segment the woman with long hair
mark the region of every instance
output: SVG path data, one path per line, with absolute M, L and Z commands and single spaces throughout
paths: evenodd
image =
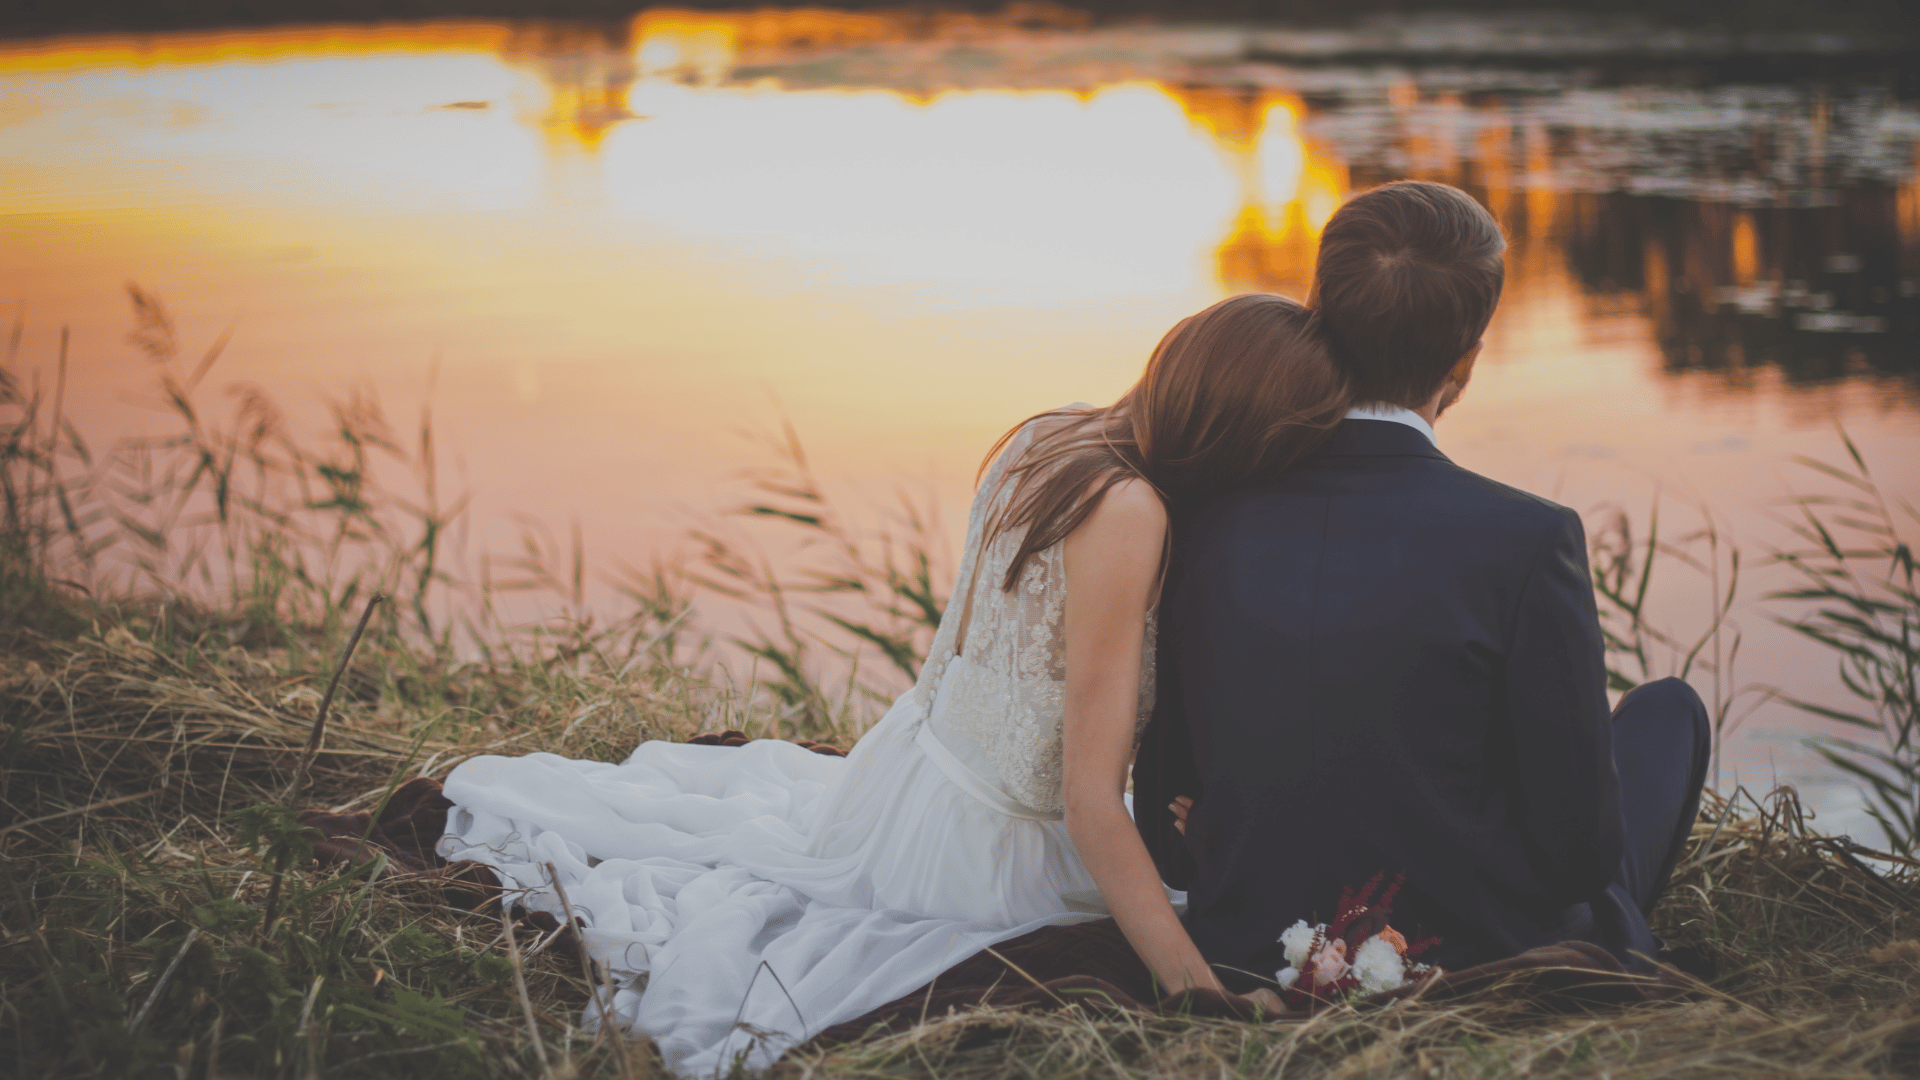
M 976 951 L 1051 923 L 1111 916 L 1166 991 L 1223 988 L 1185 932 L 1123 801 L 1133 750 L 1153 703 L 1155 604 L 1168 561 L 1171 517 L 1210 496 L 1274 476 L 1315 448 L 1348 409 L 1348 394 L 1305 307 L 1276 295 L 1229 298 L 1177 324 L 1157 346 L 1139 382 L 1110 407 L 1054 409 L 1015 426 L 989 453 L 974 501 L 955 590 L 918 680 L 842 760 L 769 739 L 737 749 L 647 741 L 620 766 L 541 755 L 472 758 L 447 778 L 451 811 L 441 853 L 490 865 L 520 905 L 562 914 L 556 883 L 566 890 L 588 952 L 617 975 L 619 1022 L 655 1036 L 670 1068 L 687 1075 L 769 1063 L 788 1045 L 912 990 Z

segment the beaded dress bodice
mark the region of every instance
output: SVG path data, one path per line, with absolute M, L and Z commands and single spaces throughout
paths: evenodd
M 918 685 L 932 735 L 975 775 L 1038 817 L 1055 818 L 1062 812 L 1062 725 L 1066 671 L 1064 646 L 1066 573 L 1063 546 L 1054 545 L 1029 560 L 1011 591 L 1001 587 L 1023 537 L 1018 531 L 1006 531 L 982 548 L 985 526 L 1011 499 L 1011 485 L 1002 483 L 1008 466 L 1032 445 L 1032 423 L 1017 434 L 986 475 L 974 500 L 955 591 Z M 1153 707 L 1156 626 L 1153 612 L 1146 612 L 1135 737 L 1142 732 Z M 972 607 L 963 642 L 956 639 L 969 602 Z

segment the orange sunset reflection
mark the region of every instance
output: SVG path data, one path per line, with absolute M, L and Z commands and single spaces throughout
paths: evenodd
M 1347 167 L 1328 148 L 1303 138 L 1298 127 L 1307 110 L 1298 95 L 1253 87 L 1174 86 L 1166 88 L 1195 124 L 1211 136 L 1237 179 L 1240 204 L 1229 233 L 1216 247 L 1217 276 L 1228 291 L 1267 291 L 1305 298 L 1310 287 L 1320 231 L 1348 193 Z
M 623 26 L 476 22 L 314 27 L 67 39 L 0 45 L 0 72 L 14 82 L 51 89 L 56 103 L 77 85 L 99 84 L 101 106 L 124 110 L 118 90 L 167 104 L 164 121 L 176 129 L 198 129 L 200 154 L 180 153 L 161 166 L 196 170 L 196 157 L 250 153 L 311 172 L 267 174 L 270 184 L 334 178 L 424 199 L 459 193 L 500 208 L 583 198 L 629 205 L 647 167 L 631 151 L 660 152 L 645 135 L 609 151 L 608 138 L 623 125 L 729 122 L 764 113 L 833 139 L 872 140 L 874 123 L 947 130 L 908 134 L 910 140 L 950 139 L 949 148 L 923 145 L 924 157 L 980 161 L 1006 156 L 1008 168 L 1074 126 L 1108 141 L 1123 128 L 1133 151 L 1123 167 L 1159 171 L 1154 183 L 1185 196 L 1132 203 L 1129 217 L 1166 219 L 1150 255 L 1165 265 L 1183 265 L 1210 245 L 1219 280 L 1230 287 L 1302 291 L 1318 229 L 1346 191 L 1345 169 L 1325 148 L 1305 142 L 1296 129 L 1305 107 L 1295 95 L 1129 79 L 1053 89 L 783 90 L 776 80 L 752 77 L 753 65 L 816 51 L 907 42 L 966 43 L 1021 29 L 1072 30 L 1086 25 L 1086 15 L 1049 4 L 1014 4 L 998 15 L 899 11 L 874 14 L 799 8 L 724 13 L 654 8 Z M 12 206 L 59 212 L 62 190 L 86 191 L 45 159 L 26 163 L 30 175 L 11 194 Z M 969 200 L 961 181 L 983 170 L 927 168 L 911 175 L 916 202 L 936 206 Z M 380 107 L 391 135 L 370 155 L 346 144 L 338 115 Z M 590 180 L 601 193 L 583 195 L 577 182 L 556 185 L 552 168 L 584 155 L 598 161 Z M 1030 213 L 1041 233 L 1056 224 L 1049 210 L 1009 194 L 995 208 L 1011 220 Z M 273 71 L 299 72 L 268 93 L 236 94 L 238 85 Z M 1167 228 L 1186 234 L 1211 218 L 1215 242 L 1188 238 L 1189 256 L 1175 254 Z M 1190 155 L 1188 131 L 1210 141 L 1217 151 L 1211 164 Z M 1233 186 L 1236 207 L 1222 214 L 1210 199 L 1220 180 Z M 536 133 L 549 163 L 540 166 L 518 132 Z M 1179 132 L 1164 122 L 1178 110 L 1191 124 Z M 699 207 L 686 205 L 674 216 L 699 218 Z M 394 62 L 404 60 L 415 77 L 401 78 Z

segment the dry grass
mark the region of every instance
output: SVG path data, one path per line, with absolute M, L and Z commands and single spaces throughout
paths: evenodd
M 0 977 L 0 1059 L 14 1075 L 468 1075 L 622 1075 L 622 1059 L 579 1027 L 592 998 L 575 962 L 524 939 L 526 1002 L 517 993 L 499 925 L 450 907 L 436 885 L 378 871 L 293 873 L 285 920 L 263 940 L 258 925 L 269 867 L 237 843 L 232 811 L 272 798 L 302 746 L 327 668 L 322 651 L 262 653 L 169 640 L 155 621 L 140 615 L 66 639 L 17 634 L 0 660 L 8 750 L 0 794 L 7 812 Z M 801 1076 L 1480 1077 L 1513 1075 L 1850 1077 L 1910 1075 L 1920 1062 L 1920 898 L 1915 867 L 1813 834 L 1791 793 L 1710 800 L 1660 920 L 1664 933 L 1719 968 L 1698 1001 L 1541 1017 L 1517 994 L 1489 993 L 1469 1001 L 1327 1012 L 1304 1024 L 1270 1028 L 1214 1021 L 983 1013 L 934 1018 L 907 1033 L 790 1057 L 777 1071 Z M 406 776 L 436 773 L 479 749 L 537 750 L 610 759 L 645 737 L 680 737 L 719 720 L 724 692 L 676 669 L 622 655 L 514 667 L 398 665 L 392 644 L 368 652 L 350 681 L 312 785 L 318 804 L 368 806 Z M 130 1022 L 176 954 L 185 956 L 137 1033 Z M 23 826 L 33 818 L 149 792 L 145 798 Z M 528 1032 L 529 1008 L 549 1061 L 541 1065 Z M 653 1059 L 636 1044 L 628 1075 Z
M 538 940 L 522 941 L 527 1004 L 521 1005 L 499 927 L 449 906 L 438 885 L 369 865 L 346 872 L 293 869 L 278 924 L 261 930 L 273 868 L 267 854 L 241 844 L 237 816 L 274 804 L 305 744 L 327 672 L 320 650 L 256 652 L 170 637 L 156 620 L 139 616 L 67 639 L 15 632 L 0 655 L 0 703 L 6 736 L 0 795 L 6 813 L 0 949 L 0 1061 L 11 1075 L 293 1075 L 621 1073 L 611 1041 L 586 1038 L 577 1027 L 589 995 L 579 967 Z M 402 662 L 394 645 L 364 651 L 336 709 L 307 794 L 312 805 L 369 808 L 407 776 L 441 773 L 473 752 L 550 749 L 576 756 L 617 758 L 645 738 L 683 738 L 705 726 L 743 722 L 720 689 L 648 656 L 648 639 L 617 655 L 594 651 L 590 633 L 513 664 Z M 552 1058 L 545 1069 L 533 1058 L 523 1010 L 530 1005 Z M 175 957 L 181 958 L 137 1032 L 132 1022 Z
M 239 647 L 163 641 L 119 625 L 67 641 L 18 635 L 0 662 L 0 694 L 6 698 L 12 765 L 0 778 L 0 796 L 24 818 L 58 802 L 148 791 L 163 793 L 168 813 L 216 818 L 283 784 L 311 728 L 328 674 L 319 652 L 251 651 Z M 315 769 L 312 796 L 322 804 L 360 805 L 379 792 L 394 769 L 416 762 L 434 776 L 471 753 L 557 748 L 593 757 L 622 755 L 643 739 L 681 737 L 737 716 L 714 687 L 683 669 L 657 663 L 626 666 L 633 656 L 551 658 L 513 663 L 441 664 L 422 658 L 396 665 L 398 649 L 370 648 L 348 673 Z

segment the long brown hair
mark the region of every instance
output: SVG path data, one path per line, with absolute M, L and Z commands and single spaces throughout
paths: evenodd
M 1207 495 L 1272 477 L 1319 445 L 1350 406 L 1348 387 L 1320 338 L 1316 317 L 1301 304 L 1275 294 L 1247 294 L 1226 299 L 1178 323 L 1157 345 L 1140 380 L 1112 406 L 1092 409 L 1063 409 L 1037 415 L 1001 436 L 987 456 L 988 465 L 1027 423 L 1053 417 L 1001 479 L 1013 489 L 1004 509 L 987 523 L 982 546 L 1009 529 L 1025 528 L 1025 535 L 1001 587 L 1012 590 L 1029 558 L 1071 535 L 1115 484 L 1136 476 L 1148 482 L 1172 511 Z

